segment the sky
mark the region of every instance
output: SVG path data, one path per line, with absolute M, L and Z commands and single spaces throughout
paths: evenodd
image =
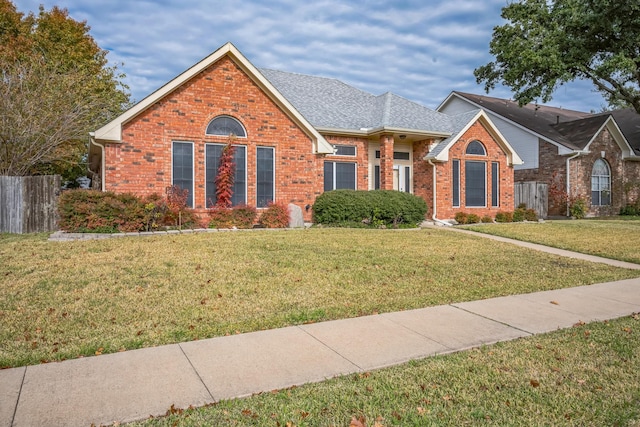
M 472 70 L 491 61 L 489 46 L 494 26 L 505 24 L 499 14 L 509 0 L 234 0 L 12 0 L 20 12 L 37 12 L 40 3 L 48 10 L 55 5 L 67 9 L 73 19 L 86 22 L 91 28 L 90 33 L 100 47 L 109 51 L 107 58 L 124 73 L 134 101 L 139 101 L 226 43 L 232 42 L 250 62 L 257 67 L 338 79 L 375 95 L 391 92 L 434 109 L 453 91 L 485 94 L 483 86 L 476 83 Z M 600 111 L 606 103 L 589 82 L 581 81 L 562 86 L 548 105 L 583 111 Z M 509 88 L 498 87 L 488 95 L 501 98 L 513 98 Z

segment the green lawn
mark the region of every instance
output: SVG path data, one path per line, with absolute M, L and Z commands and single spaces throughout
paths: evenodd
M 639 276 L 639 272 L 557 257 L 481 238 L 435 229 L 397 231 L 391 230 L 310 229 L 291 231 L 231 232 L 49 243 L 44 235 L 26 236 L 0 235 L 0 367 L 18 366 L 272 328 L 295 324 L 350 317 L 520 293 L 590 284 Z
M 465 228 L 485 233 L 537 243 L 588 254 L 631 262 L 640 264 L 640 218 L 628 219 L 623 218 L 619 219 L 557 220 L 546 221 L 542 223 L 510 223 L 470 226 Z
M 174 415 L 133 424 L 137 426 L 337 426 L 473 426 L 640 426 L 640 321 L 636 315 L 612 321 L 582 325 L 568 329 L 443 356 L 434 357 L 368 373 L 351 375 L 300 387 L 260 394 L 246 399 L 223 401 L 208 407 L 184 411 L 174 410 Z

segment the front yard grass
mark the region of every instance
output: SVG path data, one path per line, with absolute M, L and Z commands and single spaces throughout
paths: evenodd
M 183 411 L 174 410 L 172 415 L 132 424 L 139 426 L 325 426 L 518 426 L 638 426 L 640 419 L 640 321 L 637 315 L 611 321 L 579 325 L 572 328 L 448 355 L 434 357 L 372 372 L 350 375 L 314 384 L 256 395 L 249 398 L 222 401 L 208 407 Z
M 0 367 L 11 367 L 99 354 L 305 323 L 407 309 L 637 277 L 639 272 L 557 257 L 481 238 L 434 229 L 398 231 L 387 230 L 309 229 L 290 231 L 226 232 L 67 242 L 48 242 L 45 235 L 27 236 L 0 235 Z
M 636 217 L 636 220 L 626 219 L 551 220 L 540 223 L 508 223 L 473 226 L 464 228 L 476 231 L 550 246 L 573 251 L 640 264 L 640 250 L 638 245 L 640 241 L 640 218 Z

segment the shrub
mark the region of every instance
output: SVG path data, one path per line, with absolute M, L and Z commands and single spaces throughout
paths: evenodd
M 538 221 L 538 217 L 536 211 L 533 209 L 526 209 L 524 213 L 524 219 L 527 221 L 531 221 L 533 222 Z
M 480 222 L 480 217 L 476 214 L 472 214 L 469 214 L 467 218 L 467 223 L 470 224 L 476 224 Z
M 497 213 L 495 217 L 495 221 L 501 223 L 513 222 L 513 213 L 511 212 L 507 212 L 501 211 Z
M 524 221 L 525 215 L 525 209 L 521 208 L 517 208 L 513 213 L 512 216 L 512 221 L 515 222 L 520 222 Z
M 209 222 L 208 226 L 211 228 L 233 228 L 233 227 L 245 229 L 252 228 L 254 224 L 257 213 L 256 208 L 246 205 L 239 205 L 232 208 L 226 208 L 215 206 L 209 210 Z
M 408 193 L 390 190 L 359 191 L 355 190 L 333 190 L 321 194 L 316 200 L 313 207 L 314 222 L 321 224 L 330 225 L 364 223 L 370 226 L 386 226 L 397 227 L 402 225 L 413 227 L 423 221 L 427 210 L 426 202 L 422 198 Z
M 289 226 L 289 210 L 288 206 L 281 203 L 273 203 L 269 203 L 269 204 L 260 217 L 259 224 L 267 228 L 285 228 Z
M 582 219 L 585 217 L 587 209 L 586 202 L 583 197 L 577 197 L 572 199 L 569 207 L 570 215 L 576 219 Z
M 236 227 L 244 229 L 252 228 L 254 224 L 257 215 L 257 211 L 255 207 L 250 206 L 243 204 L 241 205 L 235 206 L 232 208 L 233 216 L 233 220 Z
M 485 215 L 481 218 L 481 222 L 484 223 L 492 223 L 493 221 L 493 220 L 489 215 Z
M 70 232 L 85 232 L 104 233 L 127 232 L 149 231 L 163 227 L 174 225 L 174 219 L 167 201 L 157 194 L 141 197 L 125 193 L 120 194 L 90 190 L 78 189 L 63 192 L 60 197 L 58 209 L 59 217 L 59 229 Z M 183 207 L 180 211 L 182 225 L 197 226 L 198 220 L 193 210 Z
M 459 224 L 467 224 L 468 220 L 468 214 L 464 212 L 457 212 L 454 216 L 455 221 Z

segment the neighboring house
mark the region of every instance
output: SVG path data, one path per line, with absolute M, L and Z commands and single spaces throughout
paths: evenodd
M 536 181 L 546 183 L 558 190 L 562 190 L 572 198 L 581 197 L 586 201 L 590 215 L 618 214 L 621 207 L 638 200 L 640 188 L 640 116 L 634 110 L 620 110 L 598 114 L 587 113 L 540 105 L 530 104 L 520 107 L 515 101 L 453 91 L 436 110 L 448 114 L 458 114 L 482 108 L 523 160 L 523 164 L 515 166 L 515 181 Z M 567 215 L 566 204 L 556 203 L 549 198 L 549 215 Z
M 390 93 L 377 96 L 362 91 L 337 80 L 256 68 L 231 44 L 226 44 L 154 92 L 117 118 L 91 134 L 89 162 L 102 190 L 140 194 L 163 193 L 168 186 L 176 185 L 189 190 L 188 204 L 202 214 L 216 202 L 215 180 L 221 148 L 233 133 L 236 167 L 233 203 L 251 205 L 261 209 L 273 201 L 295 204 L 303 208 L 306 221 L 311 220 L 311 208 L 317 196 L 326 191 L 343 188 L 363 190 L 388 189 L 410 192 L 426 199 L 432 217 L 449 219 L 460 209 L 493 216 L 500 210 L 513 210 L 513 167 L 522 161 L 481 108 L 454 115 L 440 113 Z

